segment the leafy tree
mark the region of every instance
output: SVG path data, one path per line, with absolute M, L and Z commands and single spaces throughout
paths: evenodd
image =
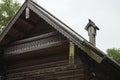
M 2 2 L 0 4 L 0 33 L 7 24 L 10 20 L 15 14 L 19 8 L 20 6 L 21 5 L 17 2 L 12 1 L 14 0 L 2 0 Z
M 120 64 L 120 49 L 117 49 L 113 48 L 111 49 L 107 49 L 107 52 L 108 56 L 109 56 L 113 59 Z

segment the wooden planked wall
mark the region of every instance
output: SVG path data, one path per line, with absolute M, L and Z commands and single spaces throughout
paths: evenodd
M 64 52 L 62 53 L 56 53 L 52 54 L 33 58 L 17 61 L 15 61 L 7 66 L 6 77 L 7 79 L 5 80 L 85 80 L 84 70 L 84 66 L 82 62 L 79 57 L 76 57 L 75 59 L 75 63 L 74 65 L 70 65 L 69 63 L 68 56 L 69 58 L 68 53 L 69 52 Z

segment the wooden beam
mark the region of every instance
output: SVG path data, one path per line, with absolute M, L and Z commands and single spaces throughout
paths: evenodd
M 74 64 L 74 58 L 75 50 L 74 52 L 75 48 L 74 50 L 75 47 L 73 43 L 71 42 L 70 41 L 69 48 L 69 64 Z
M 30 18 L 30 10 L 27 6 L 26 11 L 26 13 L 25 18 L 28 19 Z

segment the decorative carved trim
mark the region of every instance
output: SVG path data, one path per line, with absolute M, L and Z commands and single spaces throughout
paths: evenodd
M 53 35 L 55 36 L 50 36 L 46 38 L 43 38 L 42 40 L 42 38 L 35 40 L 32 39 L 32 41 L 27 42 L 15 45 L 9 47 L 5 49 L 5 54 L 18 54 L 27 52 L 41 49 L 45 48 L 51 45 L 52 44 L 54 44 L 59 43 L 65 40 L 65 38 L 63 36 L 59 35 Z

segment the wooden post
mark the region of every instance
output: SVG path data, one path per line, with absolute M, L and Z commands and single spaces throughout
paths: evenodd
M 29 19 L 30 15 L 30 11 L 29 8 L 26 8 L 26 12 L 25 15 L 26 13 L 25 18 L 28 19 Z
M 69 64 L 74 64 L 74 49 L 75 47 L 73 43 L 71 42 L 70 41 L 69 48 Z

